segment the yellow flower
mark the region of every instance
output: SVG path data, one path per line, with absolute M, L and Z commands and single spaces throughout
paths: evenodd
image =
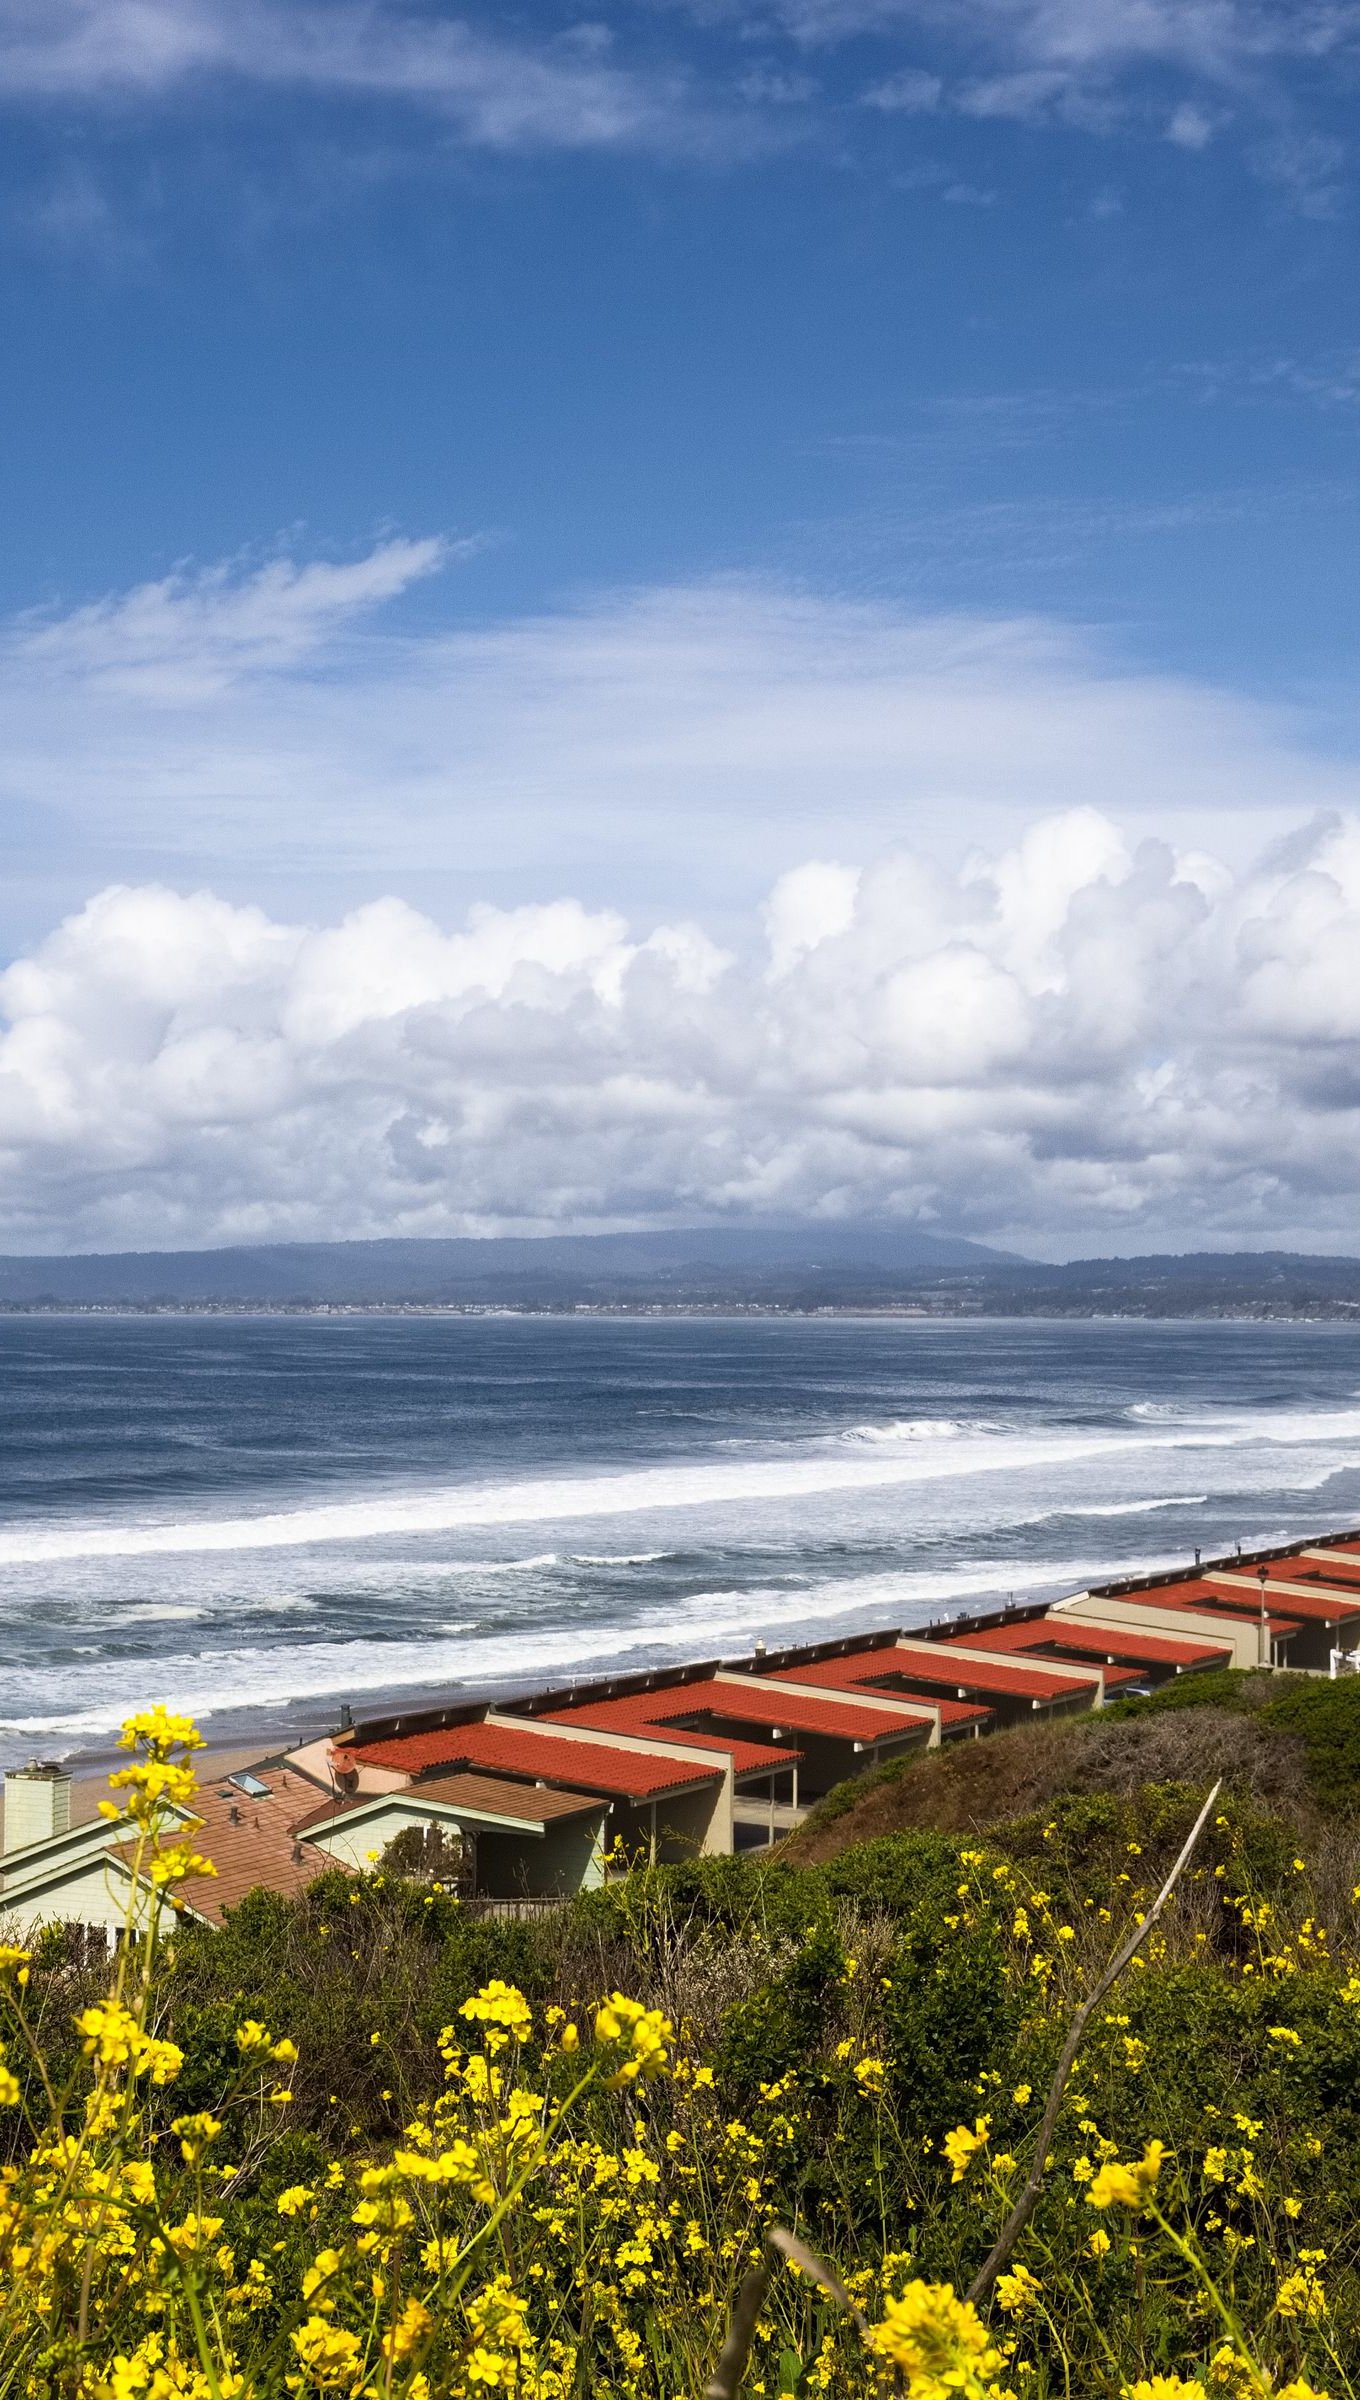
M 1032 2096 L 1032 2088 L 1027 2082 L 1016 2086 L 1012 2094 L 1012 2104 L 1018 2107 L 1023 2107 L 1029 2104 Z
M 390 2360 L 405 2359 L 424 2342 L 432 2329 L 434 2320 L 429 2311 L 418 2299 L 411 2298 L 407 2302 L 400 2319 L 382 2339 L 383 2354 Z
M 990 2130 L 990 2117 L 979 2116 L 972 2131 L 962 2123 L 945 2136 L 942 2143 L 942 2149 L 952 2169 L 952 2182 L 957 2183 L 963 2180 L 976 2154 L 986 2146 Z
M 605 2079 L 605 2089 L 619 2090 L 640 2077 L 647 2082 L 666 2072 L 669 2061 L 669 2045 L 674 2039 L 674 2026 L 660 2011 L 647 2009 L 617 1991 L 596 2012 L 594 2031 L 596 2043 L 604 2047 L 626 2042 L 629 2051 L 613 2074 Z
M 1325 2314 L 1327 2305 L 1324 2289 L 1310 2265 L 1285 2277 L 1278 2286 L 1275 2303 L 1275 2313 L 1282 2318 L 1315 2320 Z
M 1215 2352 L 1209 2364 L 1209 2378 L 1212 2385 L 1231 2400 L 1249 2400 L 1259 2389 L 1257 2377 L 1250 2361 L 1229 2342 L 1223 2342 Z
M 147 2073 L 154 2084 L 162 2085 L 175 2079 L 183 2064 L 183 2053 L 176 2044 L 147 2035 L 136 2019 L 120 2002 L 112 1999 L 86 2007 L 75 2019 L 76 2029 L 81 2033 L 83 2052 L 103 2069 L 126 2070 L 134 2075 Z
M 1112 2246 L 1110 2237 L 1103 2228 L 1097 2228 L 1087 2239 L 1085 2247 L 1088 2254 L 1098 2260 L 1108 2255 Z
M 277 2213 L 284 2217 L 298 2217 L 311 2202 L 313 2197 L 312 2188 L 302 2183 L 287 2188 L 279 2193 L 276 2202 Z
M 206 2150 L 222 2131 L 221 2123 L 206 2112 L 197 2112 L 191 2115 L 181 2116 L 173 2121 L 171 2130 L 180 2138 L 182 2156 L 187 2164 L 196 2165 Z
M 1166 2152 L 1161 2141 L 1153 2140 L 1146 2145 L 1142 2160 L 1129 2164 L 1109 2160 L 1098 2170 L 1086 2193 L 1088 2204 L 1101 2209 L 1114 2205 L 1137 2209 L 1142 2207 L 1154 2192 Z
M 176 1748 L 195 1750 L 204 1746 L 204 1739 L 190 1716 L 172 1714 L 160 1703 L 151 1709 L 134 1714 L 123 1721 L 118 1741 L 118 1747 L 130 1750 L 142 1744 L 156 1754 Z
M 912 2280 L 898 2298 L 887 2300 L 883 2321 L 870 2332 L 869 2343 L 878 2355 L 905 2376 L 909 2400 L 974 2400 L 994 2383 L 1004 2364 L 1003 2352 L 992 2344 L 987 2329 L 969 2302 L 959 2299 L 951 2285 Z
M 301 2282 L 302 2297 L 318 2312 L 331 2312 L 336 2304 L 328 2289 L 340 2275 L 342 2263 L 339 2253 L 332 2247 L 320 2251 L 312 2265 L 304 2271 Z
M 295 2389 L 304 2381 L 319 2390 L 352 2390 L 360 2379 L 362 2368 L 359 2338 L 349 2331 L 332 2325 L 323 2317 L 312 2316 L 292 2334 L 291 2338 L 303 2370 L 302 2377 L 289 2377 L 290 2386 Z
M 515 2358 L 491 2351 L 479 2344 L 468 2356 L 464 2363 L 463 2374 L 470 2384 L 492 2390 L 510 2388 L 517 2378 L 518 2366 Z
M 1041 2282 L 1021 2265 L 997 2278 L 996 2289 L 998 2304 L 1005 2313 L 1018 2315 L 1031 2306 L 1042 2289 Z
M 1124 2385 L 1122 2389 L 1123 2400 L 1203 2400 L 1204 2386 L 1199 2381 L 1171 2375 L 1159 2375 Z
M 1267 2038 L 1278 2045 L 1296 2048 L 1301 2047 L 1301 2037 L 1294 2029 L 1282 2026 L 1272 2026 L 1267 2029 Z
M 523 1995 L 514 1987 L 497 1978 L 488 1983 L 481 1991 L 462 2004 L 458 2014 L 469 2020 L 479 2022 L 519 2041 L 525 2040 L 532 2029 L 532 2012 Z

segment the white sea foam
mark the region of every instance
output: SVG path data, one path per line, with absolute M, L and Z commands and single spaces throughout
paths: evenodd
M 871 1456 L 849 1457 L 801 1447 L 761 1460 L 713 1459 L 610 1473 L 386 1492 L 359 1499 L 229 1518 L 92 1525 L 86 1520 L 56 1527 L 12 1525 L 0 1535 L 0 1567 L 68 1561 L 256 1551 L 420 1536 L 463 1529 L 610 1517 L 656 1510 L 695 1509 L 927 1485 L 973 1476 L 1046 1470 L 1167 1450 L 1210 1451 L 1348 1444 L 1360 1439 L 1360 1408 L 1335 1410 L 1234 1413 L 1161 1427 L 1013 1434 L 962 1431 L 947 1441 L 893 1441 Z M 504 1562 L 506 1572 L 549 1563 L 547 1553 L 537 1560 Z
M 428 1638 L 382 1643 L 363 1639 L 162 1658 L 155 1667 L 156 1690 L 169 1706 L 205 1719 L 225 1709 L 269 1709 L 343 1692 L 353 1703 L 365 1693 L 455 1683 L 475 1687 L 515 1680 L 545 1681 L 600 1664 L 704 1655 L 748 1646 L 756 1636 L 792 1641 L 813 1638 L 826 1620 L 852 1617 L 888 1628 L 985 1598 L 1070 1591 L 1115 1572 L 1140 1572 L 1160 1561 L 1049 1561 L 984 1561 L 966 1569 L 896 1570 L 819 1582 L 707 1589 L 622 1621 L 586 1626 L 573 1622 L 479 1634 L 476 1619 L 452 1623 Z M 146 1662 L 100 1660 L 97 1665 L 66 1668 L 60 1705 L 42 1711 L 51 1678 L 34 1670 L 7 1674 L 4 1732 L 41 1738 L 54 1748 L 103 1735 L 146 1698 Z
M 994 1419 L 961 1420 L 946 1418 L 905 1418 L 858 1424 L 845 1429 L 834 1437 L 840 1443 L 873 1447 L 906 1443 L 953 1440 L 967 1435 L 991 1433 L 998 1430 Z
M 1082 1518 L 1115 1519 L 1128 1515 L 1146 1514 L 1171 1509 L 1208 1506 L 1208 1494 L 1188 1494 L 1135 1499 L 1112 1503 L 1086 1504 L 1077 1503 L 1047 1511 L 1040 1522 L 1059 1516 L 1069 1516 Z
M 631 1553 L 572 1553 L 570 1563 L 574 1565 L 614 1567 L 623 1567 L 658 1563 L 673 1555 L 663 1550 L 653 1550 Z

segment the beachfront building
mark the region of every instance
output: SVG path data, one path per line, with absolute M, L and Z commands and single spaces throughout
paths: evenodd
M 175 1905 L 213 1924 L 255 1885 L 292 1896 L 326 1871 L 361 1872 L 404 1842 L 432 1843 L 468 1902 L 529 1907 L 598 1885 L 620 1862 L 667 1861 L 769 1846 L 834 1785 L 916 1751 L 982 1736 L 995 1728 L 1093 1709 L 1178 1676 L 1231 1665 L 1334 1674 L 1360 1665 L 1360 1530 L 1107 1584 L 1066 1598 L 910 1630 L 888 1629 L 746 1658 L 613 1678 L 500 1703 L 462 1699 L 366 1721 L 203 1785 L 193 1841 L 218 1870 L 181 1888 Z M 142 1881 L 128 1820 L 73 1819 L 69 1777 L 37 1763 L 6 1778 L 5 1844 L 0 1854 L 0 1917 L 27 1931 L 55 1919 L 110 1931 L 158 1904 Z

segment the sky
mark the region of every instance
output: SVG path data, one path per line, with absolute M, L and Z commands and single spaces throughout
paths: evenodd
M 815 1217 L 896 1218 L 1049 1256 L 1205 1247 L 1360 1249 L 1360 715 L 1355 636 L 1360 585 L 1360 0 L 623 0 L 460 9 L 425 0 L 0 0 L 0 1248 L 31 1251 Z

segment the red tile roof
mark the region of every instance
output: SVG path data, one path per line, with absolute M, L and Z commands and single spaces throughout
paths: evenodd
M 1213 1587 L 1193 1579 L 1185 1584 L 1120 1592 L 1099 1591 L 1094 1596 L 1134 1605 L 1203 1616 L 1221 1616 L 1241 1621 L 1259 1621 L 1259 1599 L 1244 1589 Z M 1298 1621 L 1275 1616 L 1270 1619 L 1271 1633 L 1287 1637 L 1298 1630 Z
M 882 1653 L 873 1672 L 878 1678 L 894 1674 L 912 1682 L 957 1689 L 963 1687 L 1003 1696 L 1048 1700 L 1071 1696 L 1092 1696 L 1095 1686 L 1085 1678 L 1066 1674 L 1060 1669 L 1026 1665 L 1000 1666 L 982 1660 L 974 1661 L 947 1643 L 905 1642 Z
M 425 1771 L 466 1766 L 486 1768 L 576 1789 L 643 1799 L 677 1788 L 708 1782 L 721 1771 L 717 1758 L 711 1769 L 679 1755 L 663 1757 L 537 1732 L 528 1721 L 524 1728 L 474 1723 L 350 1747 L 354 1760 L 418 1776 Z
M 918 1721 L 895 1711 L 876 1706 L 868 1699 L 829 1699 L 789 1689 L 780 1694 L 758 1686 L 745 1691 L 739 1682 L 714 1682 L 692 1687 L 703 1695 L 699 1703 L 716 1717 L 869 1743 L 910 1734 L 916 1722 L 926 1730 L 925 1715 Z M 672 1706 L 676 1695 L 663 1695 Z
M 811 1685 L 831 1691 L 846 1691 L 870 1700 L 874 1693 L 861 1687 L 874 1676 L 893 1672 L 896 1652 L 892 1647 L 826 1657 L 820 1660 L 770 1671 L 771 1680 Z M 938 1709 L 942 1725 L 989 1719 L 993 1712 L 985 1706 L 934 1696 L 918 1703 L 924 1709 Z M 893 1698 L 909 1696 L 892 1693 Z
M 1283 1587 L 1272 1578 L 1267 1581 L 1265 1588 L 1268 1605 L 1282 1617 L 1297 1623 L 1342 1624 L 1360 1614 L 1360 1597 L 1353 1600 L 1323 1589 L 1301 1592 Z M 1222 1586 L 1215 1587 L 1244 1600 L 1258 1617 L 1260 1606 L 1259 1589 L 1251 1592 L 1244 1586 Z
M 1148 1664 L 1194 1667 L 1228 1659 L 1231 1650 L 1187 1639 L 1143 1634 L 1128 1628 L 1117 1632 L 1084 1624 L 1079 1617 L 1048 1617 L 957 1636 L 953 1645 L 1050 1655 L 1070 1650 L 1094 1661 L 1109 1659 Z
M 692 1685 L 660 1691 L 622 1695 L 615 1698 L 552 1711 L 544 1721 L 663 1740 L 667 1738 L 667 1718 L 688 1714 L 703 1706 L 690 1698 L 696 1687 Z M 734 1772 L 740 1774 L 791 1763 L 799 1755 L 797 1751 L 704 1731 L 674 1728 L 672 1737 L 690 1747 L 711 1749 L 731 1759 Z
M 297 1830 L 311 1832 L 322 1825 L 335 1825 L 352 1813 L 395 1798 L 409 1798 L 542 1826 L 558 1820 L 598 1811 L 601 1805 L 598 1795 L 519 1782 L 471 1771 L 422 1777 L 417 1787 L 400 1787 L 396 1793 L 362 1793 L 324 1800 L 298 1821 Z

